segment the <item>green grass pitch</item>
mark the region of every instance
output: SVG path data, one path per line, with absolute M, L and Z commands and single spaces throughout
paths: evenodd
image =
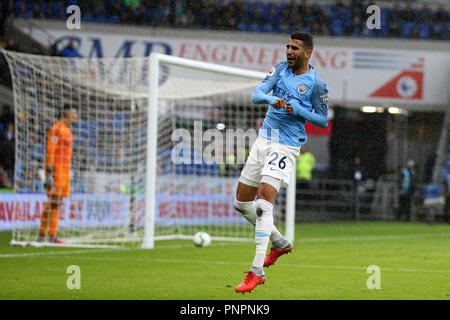
M 243 243 L 213 242 L 209 248 L 196 248 L 191 241 L 158 241 L 154 250 L 131 249 L 122 250 L 102 249 L 8 247 L 10 232 L 0 232 L 0 299 L 120 299 L 177 300 L 294 300 L 321 299 L 417 299 L 450 300 L 450 226 L 441 224 L 431 225 L 416 223 L 375 222 L 342 222 L 336 223 L 297 224 L 294 253 L 281 257 L 276 264 L 266 270 L 267 282 L 262 286 L 258 286 L 252 293 L 243 295 L 234 292 L 234 288 L 241 282 L 253 258 L 255 248 L 253 242 Z M 77 265 L 80 269 L 81 289 L 67 289 L 67 280 L 70 275 L 66 272 L 69 265 Z M 367 272 L 367 266 L 375 265 L 380 268 L 380 289 L 367 289 L 367 279 L 372 275 Z

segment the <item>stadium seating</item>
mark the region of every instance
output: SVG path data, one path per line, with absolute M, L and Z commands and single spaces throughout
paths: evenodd
M 282 10 L 286 8 L 290 5 L 289 0 L 283 3 L 277 2 L 244 1 L 243 10 L 240 11 L 240 19 L 237 23 L 237 29 L 241 31 L 275 33 L 281 32 L 281 20 Z M 125 12 L 130 15 L 128 22 L 135 23 L 136 19 L 132 18 L 139 16 L 139 10 L 133 10 L 126 8 L 122 1 L 114 0 L 104 0 L 106 11 L 101 13 L 87 12 L 83 12 L 82 16 L 82 20 L 88 22 L 115 24 L 120 23 Z M 349 26 L 353 23 L 351 14 L 352 10 L 350 5 L 339 7 L 330 2 L 329 4 L 322 4 L 321 6 L 328 14 L 331 22 L 328 27 L 332 36 L 342 36 L 347 35 L 345 30 L 350 30 Z M 420 21 L 421 13 L 421 8 L 413 7 L 414 17 L 414 22 L 397 21 L 400 25 L 401 33 L 401 37 L 408 38 L 411 32 L 414 28 L 418 29 L 420 39 L 429 39 L 434 25 L 425 21 Z M 67 0 L 50 4 L 52 9 L 48 10 L 50 3 L 46 2 L 39 2 L 40 15 L 48 19 L 65 19 L 65 11 L 60 9 L 70 5 L 79 5 L 79 0 Z M 392 9 L 389 7 L 381 7 L 381 18 L 383 22 L 381 32 L 363 32 L 360 36 L 379 37 L 385 37 L 392 21 L 389 20 Z M 14 3 L 15 13 L 17 17 L 28 19 L 34 17 L 32 12 L 35 2 L 33 1 L 17 0 Z M 224 26 L 213 26 L 214 20 L 206 10 L 203 12 L 195 12 L 199 16 L 194 18 L 202 17 L 204 19 L 196 19 L 205 21 L 207 25 L 201 25 L 199 21 L 197 28 L 203 28 L 210 29 L 219 28 L 223 29 Z M 249 13 L 257 6 L 265 16 L 267 23 L 262 24 L 255 21 L 248 21 Z M 161 23 L 162 13 L 157 6 L 147 8 L 146 12 L 155 17 L 156 24 Z M 444 39 L 448 39 L 448 35 L 450 28 L 450 22 L 439 22 L 439 27 Z M 311 18 L 310 14 L 306 18 L 302 17 L 304 31 L 311 31 L 312 23 L 308 22 Z M 112 10 L 113 6 L 118 1 L 122 6 L 118 14 Z M 275 8 L 275 16 L 270 16 L 271 8 Z M 218 0 L 213 2 L 216 7 L 220 5 L 221 1 Z M 182 5 L 186 6 L 189 2 L 182 0 Z M 22 3 L 26 4 L 25 11 L 23 11 Z M 226 3 L 230 5 L 235 1 L 231 0 Z M 297 9 L 302 5 L 296 3 Z M 293 23 L 290 29 L 295 28 Z M 319 22 L 315 16 L 314 21 Z

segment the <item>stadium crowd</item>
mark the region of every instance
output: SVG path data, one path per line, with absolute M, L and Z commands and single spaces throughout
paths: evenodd
M 433 10 L 426 2 L 421 6 L 414 6 L 409 2 L 400 5 L 398 1 L 391 7 L 381 7 L 381 30 L 368 30 L 365 25 L 367 17 L 366 8 L 376 2 L 372 0 L 338 0 L 325 5 L 311 4 L 306 0 L 298 1 L 293 0 L 284 2 L 260 2 L 240 0 L 102 0 L 95 1 L 79 0 L 55 1 L 51 3 L 39 0 L 3 0 L 0 19 L 4 20 L 9 15 L 23 18 L 64 20 L 67 18 L 66 9 L 68 5 L 77 5 L 81 8 L 82 21 L 117 24 L 130 24 L 160 27 L 198 28 L 207 29 L 232 30 L 275 33 L 302 30 L 317 35 L 368 37 L 379 37 L 448 40 L 449 27 L 449 13 L 443 5 Z

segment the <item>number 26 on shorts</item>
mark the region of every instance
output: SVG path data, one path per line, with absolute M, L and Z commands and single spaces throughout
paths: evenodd
M 277 161 L 279 157 L 279 154 L 276 152 L 272 152 L 270 155 L 271 159 L 268 164 L 271 165 L 277 165 Z M 288 157 L 284 156 L 278 161 L 278 167 L 281 169 L 285 169 L 286 165 L 285 159 Z

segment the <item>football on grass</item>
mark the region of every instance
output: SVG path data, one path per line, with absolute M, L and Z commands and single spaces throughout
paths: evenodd
M 211 238 L 209 234 L 205 232 L 197 232 L 194 236 L 193 241 L 196 247 L 206 247 L 210 245 L 211 243 Z

